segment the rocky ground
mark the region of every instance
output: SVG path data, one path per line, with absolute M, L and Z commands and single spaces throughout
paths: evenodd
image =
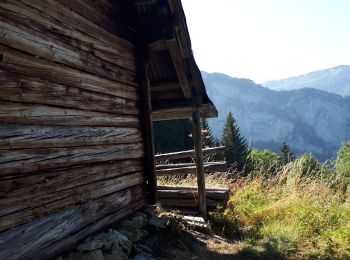
M 55 260 L 117 260 L 122 259 L 145 260 L 192 259 L 190 260 L 201 259 L 232 259 L 251 259 L 237 253 L 240 249 L 234 247 L 224 239 L 211 233 L 205 223 L 199 224 L 193 221 L 188 221 L 178 214 L 166 212 L 159 213 L 155 208 L 149 207 L 135 213 L 131 216 L 105 231 L 97 234 L 88 238 L 72 250 L 60 256 Z

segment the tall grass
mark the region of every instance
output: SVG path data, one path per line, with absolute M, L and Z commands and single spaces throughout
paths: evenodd
M 349 180 L 345 175 L 349 173 L 350 168 L 338 170 L 319 163 L 309 155 L 305 155 L 298 158 L 293 162 L 278 168 L 274 174 L 267 176 L 265 171 L 261 171 L 257 166 L 248 177 L 237 177 L 231 186 L 232 194 L 225 210 L 211 213 L 212 225 L 231 238 L 239 238 L 250 247 L 267 248 L 272 248 L 280 255 L 285 257 L 327 259 L 350 259 L 350 199 Z

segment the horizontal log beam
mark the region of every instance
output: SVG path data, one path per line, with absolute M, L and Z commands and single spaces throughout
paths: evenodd
M 24 225 L 9 230 L 0 234 L 0 259 L 45 259 L 50 258 L 50 254 L 56 254 L 64 250 L 67 250 L 71 242 L 77 242 L 101 228 L 107 226 L 113 220 L 117 220 L 122 217 L 145 204 L 144 197 L 144 189 L 140 186 L 135 186 L 89 202 L 49 215 Z M 45 248 L 50 249 L 46 253 Z
M 46 34 L 46 32 L 37 28 L 41 25 L 34 21 L 29 28 L 28 25 L 28 20 L 17 14 L 3 9 L 0 12 L 0 33 L 2 36 L 0 39 L 0 44 L 26 52 L 39 57 L 54 61 L 61 64 L 70 66 L 83 71 L 116 81 L 131 85 L 136 85 L 136 73 L 117 66 L 101 59 L 88 52 L 72 46 Z
M 172 152 L 174 153 L 159 154 L 155 155 L 156 162 L 159 162 L 167 160 L 179 159 L 191 157 L 194 157 L 194 150 L 186 150 L 188 151 Z M 203 149 L 203 155 L 216 154 L 223 154 L 225 151 L 225 146 L 221 146 L 217 147 L 207 148 Z
M 158 185 L 157 188 L 157 190 L 180 190 L 191 191 L 196 191 L 197 189 L 197 187 L 192 186 L 188 186 L 170 185 Z M 206 191 L 217 191 L 224 192 L 228 192 L 231 190 L 228 188 L 206 188 Z
M 89 165 L 82 165 L 74 167 L 66 167 L 55 170 L 50 170 L 35 174 L 8 179 L 0 179 L 0 198 L 6 200 L 11 199 L 12 203 L 19 200 L 24 200 L 50 193 L 51 192 L 56 192 L 99 181 L 118 177 L 129 173 L 138 172 L 143 170 L 142 159 L 132 159 L 130 160 L 105 162 Z
M 121 115 L 115 115 L 107 113 L 86 111 L 74 109 L 47 106 L 12 102 L 0 101 L 0 122 L 3 124 L 25 124 L 48 125 L 60 125 L 83 126 L 107 126 L 140 128 L 140 121 L 137 116 Z
M 31 172 L 40 171 L 57 168 L 90 163 L 103 162 L 115 160 L 123 160 L 127 159 L 140 158 L 144 156 L 144 150 L 143 143 L 134 143 L 132 144 L 109 145 L 103 146 L 92 146 L 68 148 L 35 149 L 33 149 L 0 150 L 0 178 L 13 176 L 12 177 L 30 173 Z
M 190 166 L 190 167 L 170 168 L 166 169 L 162 169 L 156 170 L 156 175 L 159 176 L 178 175 L 196 174 L 196 166 Z M 216 172 L 223 172 L 227 171 L 227 168 L 226 163 L 221 163 L 223 164 L 205 165 L 204 164 L 204 169 L 205 173 Z
M 124 144 L 142 142 L 142 134 L 140 130 L 136 128 L 120 127 L 115 127 L 65 126 L 52 126 L 30 125 L 9 124 L 5 125 L 0 125 L 0 150 L 3 149 L 36 148 L 54 148 L 73 147 L 97 145 Z
M 48 80 L 59 84 L 71 86 L 81 89 L 88 90 L 111 95 L 118 97 L 134 100 L 138 100 L 139 98 L 136 87 L 110 80 L 66 66 L 55 63 L 27 54 L 12 49 L 0 44 L 0 54 L 2 54 L 2 60 L 0 63 L 0 69 L 7 71 L 12 71 L 20 75 L 31 77 L 37 77 L 44 80 Z
M 157 199 L 198 199 L 198 191 L 197 189 L 192 191 L 190 190 L 183 190 L 180 189 L 176 190 L 158 190 L 157 193 Z M 227 202 L 229 197 L 229 192 L 227 191 L 213 190 L 212 191 L 206 190 L 206 198 L 213 200 L 225 202 L 226 203 Z
M 180 163 L 178 164 L 164 164 L 156 165 L 156 169 L 158 170 L 165 169 L 173 169 L 187 167 L 193 167 L 197 165 L 194 163 Z M 226 165 L 226 161 L 221 161 L 219 162 L 206 162 L 205 165 L 210 166 L 216 165 L 220 166 L 224 166 Z
M 176 207 L 183 208 L 181 207 L 190 208 L 198 208 L 198 200 L 192 199 L 160 199 L 159 201 L 161 205 L 162 206 L 167 207 L 178 208 Z M 214 208 L 220 205 L 221 205 L 221 203 L 217 201 L 212 200 L 207 198 L 206 201 L 207 207 Z
M 162 83 L 157 83 L 153 84 L 150 86 L 151 92 L 168 91 L 176 90 L 181 88 L 180 84 L 177 82 L 166 82 Z
M 138 103 L 130 102 L 127 98 L 122 98 L 107 94 L 99 93 L 94 91 L 82 89 L 65 85 L 53 83 L 46 80 L 42 80 L 38 78 L 28 77 L 12 72 L 11 73 L 0 69 L 0 100 L 18 102 L 55 106 L 101 112 L 112 113 L 122 115 L 139 115 Z
M 93 183 L 56 192 L 52 192 L 25 200 L 15 201 L 3 199 L 0 200 L 0 233 L 11 228 L 28 223 L 36 219 L 59 211 L 63 209 L 67 208 L 109 195 L 126 188 L 144 183 L 143 172 L 135 173 L 116 178 L 95 182 Z
M 191 118 L 192 116 L 193 109 L 191 105 L 180 107 L 175 106 L 167 107 L 154 108 L 152 112 L 152 120 L 155 121 L 167 120 L 180 119 Z M 208 118 L 217 117 L 217 111 L 213 105 L 209 104 L 203 104 L 200 111 L 201 117 Z

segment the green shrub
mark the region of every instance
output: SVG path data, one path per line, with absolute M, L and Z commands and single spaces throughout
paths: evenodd
M 261 151 L 257 149 L 252 149 L 249 154 L 247 158 L 251 165 L 251 168 L 252 172 L 260 172 L 264 173 L 265 176 L 270 176 L 275 175 L 278 170 L 280 169 L 283 164 L 283 161 L 281 157 L 280 157 L 275 153 L 267 149 Z

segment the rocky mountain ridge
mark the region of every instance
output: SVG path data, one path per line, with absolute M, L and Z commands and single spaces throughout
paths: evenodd
M 257 84 L 248 79 L 233 78 L 223 74 L 202 72 L 208 95 L 217 107 L 219 114 L 218 119 L 209 119 L 209 124 L 215 136 L 221 136 L 227 113 L 231 111 L 237 121 L 242 133 L 253 148 L 267 148 L 276 151 L 282 142 L 286 142 L 291 146 L 295 153 L 312 153 L 322 160 L 326 160 L 334 156 L 342 141 L 350 138 L 350 98 L 311 88 L 307 88 L 285 91 L 275 91 Z

